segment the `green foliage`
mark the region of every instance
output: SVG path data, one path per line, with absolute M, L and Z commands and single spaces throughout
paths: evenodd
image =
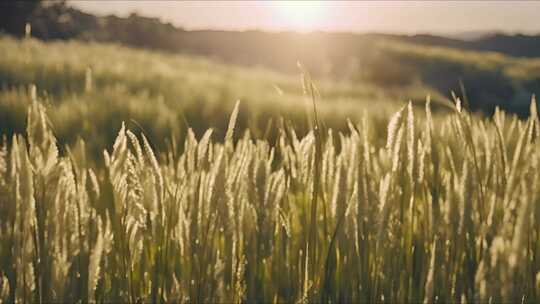
M 496 53 L 467 51 L 434 46 L 420 46 L 409 43 L 402 43 L 392 40 L 380 41 L 379 47 L 384 53 L 381 59 L 395 62 L 397 68 L 391 69 L 394 80 L 382 79 L 385 81 L 406 83 L 416 79 L 427 86 L 447 95 L 452 91 L 462 93 L 462 84 L 465 88 L 467 97 L 471 100 L 470 109 L 476 111 L 492 115 L 497 107 L 524 117 L 529 116 L 529 104 L 531 95 L 540 91 L 540 61 L 536 58 L 531 59 L 515 58 Z M 374 69 L 379 64 L 374 62 Z

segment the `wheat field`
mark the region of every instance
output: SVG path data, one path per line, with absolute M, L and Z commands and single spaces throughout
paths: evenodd
M 60 150 L 44 105 L 34 93 L 27 110 L 27 133 L 4 137 L 0 150 L 0 302 L 102 302 L 255 303 L 457 303 L 538 302 L 540 298 L 540 177 L 539 124 L 534 97 L 529 120 L 521 120 L 498 110 L 490 120 L 471 115 L 456 97 L 455 113 L 433 120 L 428 99 L 423 116 L 415 114 L 410 103 L 390 118 L 385 145 L 373 135 L 377 127 L 365 117 L 359 124 L 348 122 L 348 131 L 339 132 L 324 128 L 314 107 L 311 133 L 299 137 L 292 126 L 282 122 L 276 144 L 252 137 L 248 131 L 234 135 L 239 106 L 233 108 L 226 136 L 219 138 L 210 129 L 200 137 L 188 131 L 181 154 L 174 149 L 158 151 L 143 134 L 121 127 L 113 147 L 103 152 L 101 163 L 90 162 L 84 140 Z M 314 86 L 307 80 L 308 92 L 314 93 Z

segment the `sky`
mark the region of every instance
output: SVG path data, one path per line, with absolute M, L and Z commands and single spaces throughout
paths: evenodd
M 114 14 L 120 16 L 127 16 L 133 12 L 150 17 L 157 17 L 164 21 L 186 29 L 253 30 L 278 31 L 320 31 L 361 32 L 382 32 L 412 34 L 420 33 L 447 34 L 481 31 L 501 31 L 509 33 L 521 33 L 536 34 L 540 33 L 540 1 L 362 1 L 131 1 L 86 1 L 76 0 L 68 3 L 85 11 L 100 15 Z

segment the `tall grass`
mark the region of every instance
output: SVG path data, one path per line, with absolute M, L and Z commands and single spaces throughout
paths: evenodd
M 103 152 L 103 166 L 90 161 L 85 143 L 82 139 L 61 154 L 44 107 L 34 93 L 27 112 L 27 134 L 15 134 L 0 145 L 0 302 L 191 302 L 196 303 L 283 302 L 389 302 L 393 303 L 504 302 L 538 303 L 540 293 L 540 155 L 538 143 L 539 125 L 535 99 L 531 104 L 531 117 L 524 121 L 497 111 L 492 120 L 475 118 L 458 105 L 454 114 L 433 121 L 428 101 L 424 118 L 415 114 L 410 104 L 391 117 L 385 146 L 374 136 L 377 126 L 365 119 L 360 124 L 349 123 L 346 133 L 323 128 L 317 120 L 308 135 L 301 137 L 285 120 L 279 125 L 276 144 L 253 138 L 249 131 L 234 136 L 239 107 L 235 106 L 223 141 L 210 129 L 200 137 L 188 130 L 181 154 L 174 149 L 154 150 L 156 143 L 122 125 L 112 148 Z M 308 92 L 316 94 L 309 80 Z

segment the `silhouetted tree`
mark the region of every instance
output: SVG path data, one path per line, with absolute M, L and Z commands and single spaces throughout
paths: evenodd
M 25 33 L 25 26 L 28 21 L 29 23 L 32 16 L 36 9 L 40 6 L 41 2 L 37 0 L 29 0 L 25 1 L 0 1 L 0 31 L 1 31 L 17 36 L 22 37 Z

